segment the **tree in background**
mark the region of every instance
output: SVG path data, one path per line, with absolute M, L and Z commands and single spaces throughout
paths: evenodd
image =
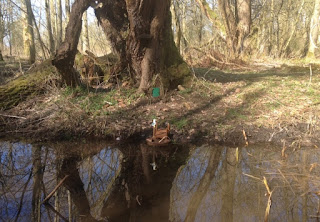
M 34 32 L 33 27 L 32 14 L 33 14 L 31 6 L 31 1 L 29 0 L 24 0 L 24 6 L 26 10 L 25 17 L 24 36 L 24 46 L 25 54 L 28 55 L 28 59 L 30 64 L 33 64 L 35 61 L 36 57 Z
M 95 4 L 95 1 L 77 0 L 73 3 L 68 24 L 66 28 L 65 40 L 63 41 L 61 45 L 58 49 L 56 54 L 52 61 L 53 65 L 58 69 L 63 79 L 68 86 L 77 86 L 81 83 L 78 75 L 76 71 L 73 66 L 74 64 L 75 56 L 77 52 L 77 48 L 81 32 L 82 24 L 82 15 L 88 8 L 91 4 Z
M 309 44 L 308 50 L 307 57 L 311 58 L 315 58 L 315 50 L 317 47 L 316 45 L 318 40 L 319 34 L 319 29 L 320 5 L 320 0 L 315 0 L 313 13 L 310 24 Z
M 230 55 L 232 58 L 240 55 L 243 50 L 243 46 L 245 38 L 247 37 L 250 31 L 251 21 L 251 0 L 236 0 L 233 4 L 229 1 L 222 0 L 218 0 L 219 8 L 221 14 L 223 19 L 224 25 L 225 31 L 226 29 L 227 44 L 231 54 Z
M 2 56 L 3 44 L 5 43 L 3 43 L 5 28 L 3 11 L 4 9 L 2 1 L 0 0 L 0 61 L 3 61 L 3 54 Z
M 62 17 L 62 5 L 61 0 L 57 0 L 57 48 L 61 45 L 63 37 L 62 38 L 63 34 Z
M 312 58 L 317 44 L 318 19 L 316 19 L 318 0 L 272 0 L 268 1 L 254 0 L 170 0 L 173 26 L 172 25 L 173 35 L 178 51 L 189 64 L 223 65 L 227 62 L 237 62 L 231 59 L 239 57 L 244 60 L 248 58 L 299 58 L 307 54 Z M 88 25 L 83 27 L 81 48 L 88 38 L 90 43 L 90 50 L 95 54 L 109 53 L 110 46 L 121 62 L 112 68 L 111 73 L 115 75 L 121 73 L 130 73 L 136 82 L 140 84 L 145 75 L 148 65 L 142 68 L 142 62 L 145 52 L 149 52 L 148 47 L 158 41 L 164 43 L 164 36 L 152 43 L 151 25 L 145 25 L 151 23 L 156 16 L 156 21 L 163 22 L 160 17 L 152 10 L 148 13 L 141 11 L 146 4 L 156 7 L 147 1 L 137 10 L 130 5 L 141 4 L 135 0 L 128 5 L 126 0 L 117 1 L 101 0 L 102 6 L 95 11 L 98 22 L 89 20 Z M 26 27 L 33 27 L 36 53 L 37 58 L 47 58 L 49 54 L 53 54 L 57 49 L 59 42 L 63 40 L 64 31 L 70 15 L 70 0 L 63 1 L 59 0 L 29 0 L 32 5 L 31 14 L 32 26 L 28 25 Z M 25 0 L 0 0 L 0 45 L 3 55 L 10 55 L 22 57 L 31 57 L 22 51 L 24 42 L 20 40 L 27 36 L 22 33 L 27 30 L 21 27 L 22 19 L 27 11 L 25 7 Z M 163 62 L 159 61 L 154 67 L 149 66 L 151 73 L 151 80 L 158 73 L 166 86 L 175 80 L 164 81 L 167 79 L 160 70 Z M 131 23 L 129 16 L 134 16 L 139 22 Z M 200 61 L 205 59 L 211 59 L 211 64 Z M 141 32 L 139 38 L 131 33 Z M 153 56 L 160 58 L 161 51 Z M 141 84 L 140 90 L 147 90 Z M 144 64 L 151 59 L 144 59 Z M 144 27 L 139 31 L 139 26 Z M 162 4 L 169 6 L 166 2 Z M 85 31 L 87 26 L 89 31 Z M 160 31 L 160 36 L 164 33 Z M 61 19 L 65 16 L 66 20 Z M 100 34 L 104 32 L 105 36 Z
M 52 25 L 51 16 L 50 4 L 49 0 L 45 0 L 45 6 L 47 27 L 47 31 L 48 35 L 49 43 L 50 54 L 53 55 L 55 51 L 55 47 L 53 35 L 52 28 L 51 23 Z

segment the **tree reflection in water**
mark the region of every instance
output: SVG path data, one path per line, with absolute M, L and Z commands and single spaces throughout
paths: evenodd
M 170 211 L 170 221 L 263 221 L 267 203 L 266 189 L 262 181 L 263 176 L 266 177 L 269 185 L 273 190 L 271 212 L 270 210 L 269 221 L 314 221 L 319 216 L 318 211 L 318 204 L 319 198 L 317 194 L 319 190 L 320 181 L 318 176 L 320 172 L 319 160 L 320 152 L 318 149 L 302 149 L 292 152 L 291 150 L 286 158 L 282 157 L 280 148 L 265 145 L 261 146 L 246 147 L 240 150 L 239 155 L 239 162 L 237 162 L 236 153 L 236 149 L 204 146 L 197 149 L 193 152 L 188 160 L 187 164 L 179 169 L 171 190 Z M 220 154 L 220 158 L 217 163 L 216 155 Z
M 158 149 L 151 148 L 144 145 L 128 145 L 114 149 L 103 143 L 87 143 L 61 143 L 48 146 L 5 143 L 0 143 L 1 149 L 1 191 L 0 196 L 1 212 L 0 219 L 6 221 L 54 221 L 60 220 L 91 221 L 106 219 L 110 221 L 158 221 L 151 218 L 157 218 L 161 221 L 168 221 L 170 189 L 177 170 L 187 157 L 188 152 L 184 152 L 176 146 Z M 60 194 L 49 198 L 47 204 L 41 204 L 51 191 L 56 189 Z M 157 163 L 158 168 L 155 172 L 150 163 Z M 68 202 L 68 193 L 71 198 Z
M 150 148 L 143 144 L 134 145 L 130 144 L 123 146 L 117 145 L 118 149 L 109 147 L 110 144 L 89 142 L 52 144 L 44 146 L 40 144 L 31 145 L 3 142 L 0 146 L 0 221 L 55 221 L 59 220 L 86 221 L 106 220 L 111 221 L 257 221 L 263 221 L 267 202 L 266 190 L 261 178 L 266 177 L 268 184 L 273 191 L 269 221 L 312 221 L 319 216 L 318 210 L 319 178 L 320 169 L 319 162 L 320 151 L 316 149 L 300 149 L 293 152 L 288 150 L 286 158 L 282 156 L 280 148 L 267 146 L 246 147 L 239 150 L 238 159 L 236 149 L 213 146 L 204 146 L 194 149 L 189 155 L 187 147 Z M 45 205 L 41 203 L 56 187 L 60 195 L 53 195 Z M 151 163 L 156 163 L 158 169 L 154 170 Z M 56 185 L 64 179 L 61 186 Z M 60 216 L 53 211 L 59 211 Z

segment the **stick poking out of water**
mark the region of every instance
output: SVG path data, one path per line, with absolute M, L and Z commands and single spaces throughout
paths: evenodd
M 268 200 L 266 209 L 265 213 L 264 222 L 268 222 L 268 220 L 270 212 L 272 202 L 271 200 L 272 192 L 274 191 L 270 191 L 270 190 L 269 186 L 265 177 L 263 177 L 263 182 L 267 190 Z

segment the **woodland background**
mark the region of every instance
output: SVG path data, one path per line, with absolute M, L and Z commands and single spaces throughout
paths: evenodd
M 229 1 L 213 0 L 173 0 L 171 8 L 173 30 L 176 44 L 184 58 L 188 63 L 208 66 L 213 65 L 220 67 L 227 62 L 239 58 L 246 60 L 258 59 L 299 58 L 307 57 L 312 59 L 317 53 L 320 5 L 319 0 L 257 0 L 245 1 L 250 3 L 251 11 L 242 10 L 239 1 L 233 0 Z M 2 57 L 28 58 L 30 63 L 48 58 L 53 55 L 64 39 L 64 32 L 69 18 L 72 1 L 66 0 L 32 0 L 0 0 L 0 46 Z M 80 52 L 90 51 L 99 56 L 104 55 L 111 52 L 110 45 L 96 19 L 93 11 L 90 7 L 83 15 L 83 26 L 79 48 Z M 243 38 L 243 46 L 239 49 L 232 49 L 229 43 L 229 38 L 236 42 L 234 38 L 241 38 L 235 33 L 247 25 Z M 241 13 L 251 13 L 250 20 L 241 20 Z

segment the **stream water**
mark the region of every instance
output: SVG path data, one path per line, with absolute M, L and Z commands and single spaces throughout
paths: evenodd
M 97 220 L 112 221 L 229 221 L 264 221 L 266 216 L 269 221 L 317 221 L 319 216 L 320 174 L 320 149 L 288 149 L 282 152 L 282 147 L 275 147 L 267 144 L 251 146 L 237 149 L 226 147 L 204 145 L 198 147 L 173 145 L 163 148 L 152 148 L 142 144 L 112 144 L 105 142 L 89 142 L 83 141 L 78 143 L 34 144 L 0 142 L 0 221 L 54 221 L 55 217 L 59 217 L 61 221 L 65 220 L 78 221 L 93 221 Z M 270 210 L 266 213 L 267 204 L 271 204 Z

